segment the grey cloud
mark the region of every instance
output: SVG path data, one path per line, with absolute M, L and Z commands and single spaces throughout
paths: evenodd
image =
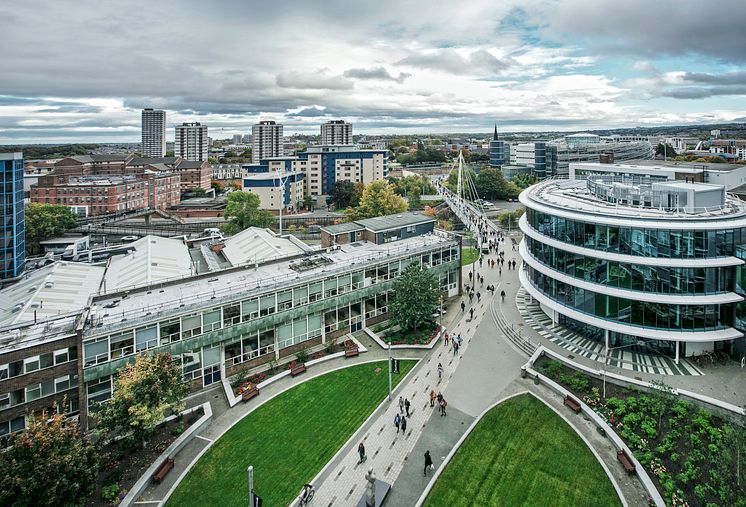
M 308 107 L 294 113 L 289 113 L 285 116 L 294 117 L 320 117 L 326 115 L 325 110 L 320 108 L 314 107 Z
M 684 74 L 683 79 L 684 81 L 702 84 L 729 86 L 733 85 L 738 86 L 746 86 L 746 71 L 735 71 L 737 72 L 721 73 L 717 74 L 688 72 Z
M 680 99 L 699 99 L 716 96 L 733 95 L 746 95 L 746 84 L 741 86 L 724 86 L 702 87 L 687 87 L 667 89 L 661 93 L 662 96 Z
M 720 60 L 741 62 L 746 60 L 746 53 L 743 49 L 746 45 L 746 11 L 743 0 L 721 0 L 710 6 L 697 2 L 682 2 L 678 0 L 627 0 L 623 2 L 616 0 L 566 0 L 551 3 L 547 10 L 541 10 L 534 15 L 544 27 L 541 33 L 551 38 L 576 44 L 583 40 L 585 46 L 603 53 L 611 51 L 626 53 L 635 56 L 646 55 L 659 58 L 664 55 L 686 56 L 691 54 L 702 55 Z
M 306 73 L 295 71 L 288 71 L 277 74 L 276 84 L 283 88 L 326 90 L 348 90 L 353 88 L 353 82 L 341 76 L 333 76 L 321 71 Z
M 388 70 L 381 66 L 377 67 L 367 68 L 356 68 L 345 70 L 343 74 L 345 77 L 366 80 L 371 80 L 394 81 L 398 83 L 403 83 L 408 78 L 412 76 L 410 73 L 400 72 L 397 77 L 390 74 Z
M 421 52 L 412 54 L 396 62 L 395 65 L 407 66 L 425 69 L 437 70 L 461 75 L 478 73 L 483 74 L 501 74 L 510 67 L 513 62 L 509 59 L 502 60 L 497 58 L 488 51 L 483 49 L 476 50 L 464 57 L 452 48 L 448 48 L 428 53 Z

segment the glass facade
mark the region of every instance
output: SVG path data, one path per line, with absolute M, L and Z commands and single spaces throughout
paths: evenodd
M 746 241 L 746 229 L 742 228 L 717 230 L 679 230 L 620 227 L 596 223 L 592 221 L 585 222 L 553 216 L 533 209 L 528 209 L 526 214 L 529 225 L 541 234 L 566 243 L 578 246 L 607 252 L 648 257 L 669 258 L 702 258 L 728 256 L 734 256 L 737 247 Z
M 676 268 L 661 266 L 647 266 L 638 264 L 620 263 L 576 254 L 559 249 L 527 237 L 526 244 L 533 257 L 546 266 L 569 276 L 590 282 L 614 288 L 643 291 L 647 293 L 686 295 L 720 294 L 735 291 L 735 266 L 704 268 Z
M 0 248 L 0 278 L 12 278 L 20 275 L 23 271 L 25 260 L 25 234 L 24 211 L 23 170 L 23 160 L 21 155 L 17 153 L 0 153 L 0 168 L 2 175 L 2 200 L 3 220 L 2 227 L 3 237 L 2 248 Z
M 710 331 L 730 327 L 734 309 L 734 304 L 694 305 L 676 305 L 648 302 L 605 295 L 564 283 L 545 275 L 529 266 L 526 272 L 533 286 L 551 299 L 569 308 L 594 317 L 629 325 L 675 331 Z

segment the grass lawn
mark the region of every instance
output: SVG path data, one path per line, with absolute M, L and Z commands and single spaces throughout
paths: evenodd
M 479 256 L 477 249 L 472 247 L 466 247 L 462 248 L 461 265 L 463 266 L 471 264 L 477 260 Z
M 610 481 L 595 457 L 571 427 L 553 411 L 531 395 L 525 394 L 507 400 L 488 412 L 461 446 L 427 497 L 425 506 L 472 506 L 476 505 L 577 507 L 590 506 L 622 506 Z
M 188 473 L 169 499 L 167 506 L 245 506 L 248 500 L 246 471 L 249 464 L 254 466 L 254 489 L 268 506 L 285 506 L 296 498 L 304 483 L 311 481 L 315 476 L 386 396 L 388 391 L 387 362 L 383 361 L 354 366 L 335 371 L 303 383 L 276 397 L 248 415 L 217 440 Z M 394 375 L 393 381 L 397 384 L 416 363 L 402 360 L 399 375 Z

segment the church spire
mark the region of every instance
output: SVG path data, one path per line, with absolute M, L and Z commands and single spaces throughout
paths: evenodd
M 495 123 L 493 139 L 495 141 L 499 140 L 498 139 L 497 127 Z

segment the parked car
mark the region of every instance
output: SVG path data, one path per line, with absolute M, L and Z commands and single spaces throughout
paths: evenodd
M 120 239 L 120 241 L 125 242 L 130 242 L 138 240 L 140 238 L 136 235 L 128 235 L 130 236 L 125 236 Z

